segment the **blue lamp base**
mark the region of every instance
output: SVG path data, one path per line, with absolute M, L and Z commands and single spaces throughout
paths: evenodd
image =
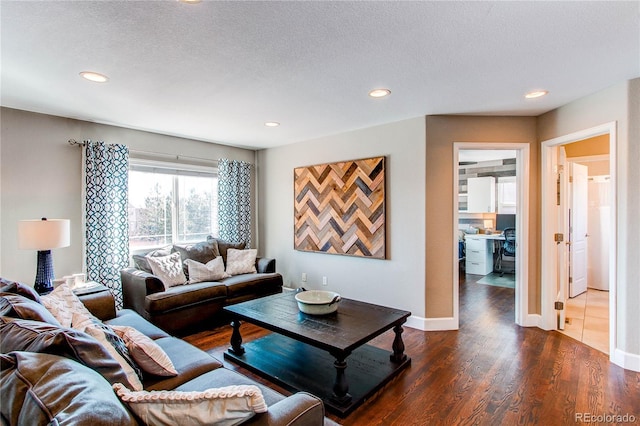
M 37 271 L 34 288 L 38 294 L 46 294 L 54 290 L 53 284 L 54 278 L 53 263 L 51 250 L 38 251 L 37 258 Z

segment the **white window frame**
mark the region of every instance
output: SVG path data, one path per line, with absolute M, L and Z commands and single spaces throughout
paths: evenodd
M 208 166 L 185 163 L 136 158 L 130 158 L 129 165 L 129 171 L 137 171 L 141 172 L 165 174 L 175 176 L 179 176 L 218 177 L 217 162 L 215 166 Z M 180 193 L 177 179 L 173 179 L 173 197 L 171 206 L 172 212 L 172 244 L 179 244 L 184 242 L 177 239 L 178 221 L 178 203 L 180 199 Z M 161 247 L 163 246 L 151 246 L 139 249 L 130 249 L 130 254 L 136 254 Z
M 517 197 L 518 199 L 517 191 L 516 176 L 504 176 L 498 177 L 497 184 L 497 214 L 515 214 L 517 206 Z M 505 201 L 504 197 L 505 191 L 505 185 L 513 186 L 516 195 L 513 200 Z

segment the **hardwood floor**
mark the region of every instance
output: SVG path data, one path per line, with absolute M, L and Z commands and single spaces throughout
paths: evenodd
M 328 416 L 344 425 L 424 425 L 455 424 L 468 425 L 529 424 L 552 425 L 576 424 L 577 416 L 616 415 L 635 416 L 636 425 L 640 420 L 640 373 L 631 372 L 611 364 L 605 354 L 557 332 L 516 326 L 514 322 L 514 289 L 477 284 L 474 276 L 468 275 L 466 281 L 461 278 L 460 291 L 460 331 L 426 332 L 406 328 L 403 337 L 407 354 L 412 358 L 412 365 L 382 390 L 345 419 Z M 220 360 L 228 345 L 231 329 L 228 325 L 184 337 L 187 341 L 207 351 Z M 243 339 L 247 341 L 268 333 L 257 326 L 243 324 Z M 386 333 L 372 341 L 374 345 L 390 350 L 394 333 Z M 226 361 L 226 366 L 255 378 L 265 384 L 269 383 Z M 283 393 L 287 393 L 275 386 L 270 386 Z

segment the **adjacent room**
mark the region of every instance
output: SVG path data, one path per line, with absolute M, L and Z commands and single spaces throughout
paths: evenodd
M 0 1 L 0 359 L 0 423 L 8 425 L 342 425 L 451 425 L 637 423 L 640 418 L 640 245 L 640 119 L 640 2 L 248 1 L 172 0 L 138 1 Z

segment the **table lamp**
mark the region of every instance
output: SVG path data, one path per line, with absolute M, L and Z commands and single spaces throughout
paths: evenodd
M 44 294 L 53 290 L 53 282 L 54 278 L 53 263 L 51 249 L 66 247 L 70 245 L 70 220 L 66 219 L 49 219 L 43 218 L 40 220 L 21 220 L 18 224 L 18 241 L 19 249 L 25 249 L 38 250 L 37 259 L 37 270 L 34 288 L 39 294 Z

